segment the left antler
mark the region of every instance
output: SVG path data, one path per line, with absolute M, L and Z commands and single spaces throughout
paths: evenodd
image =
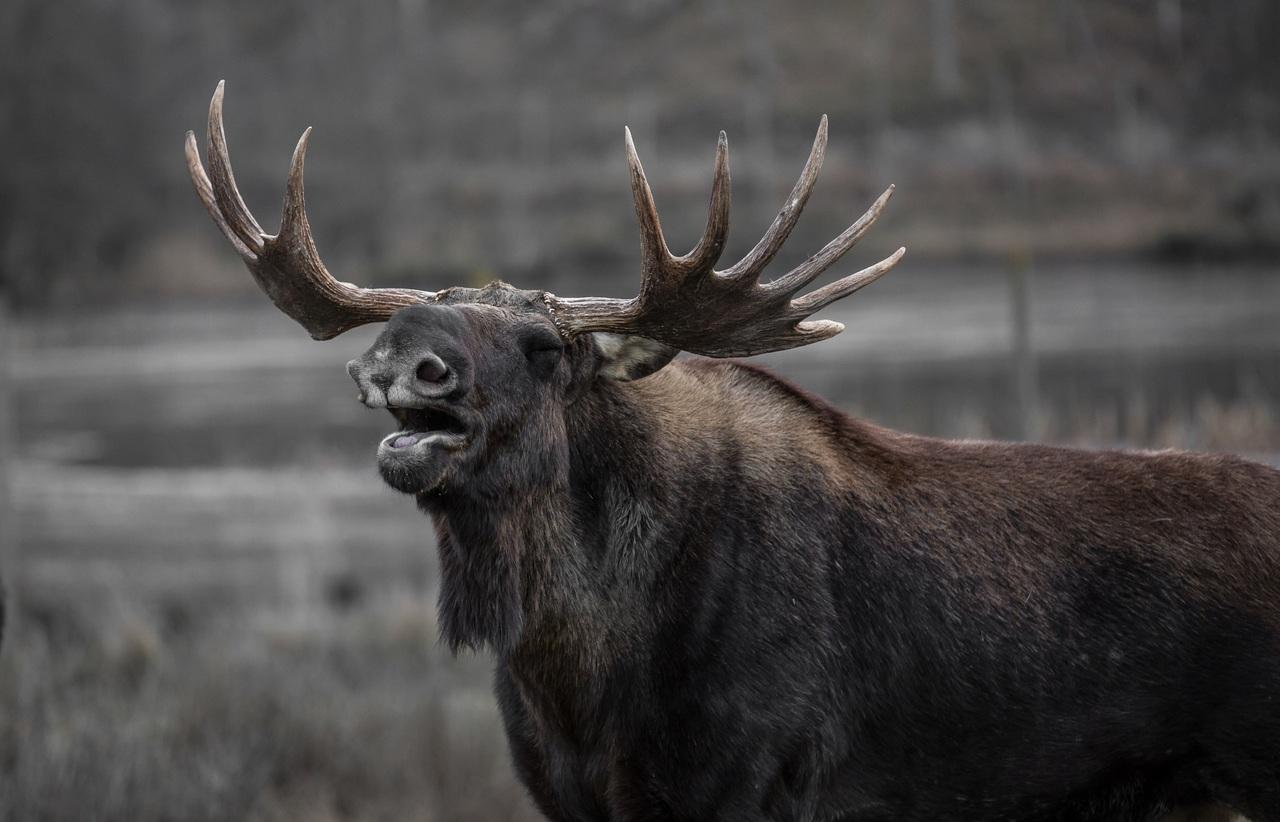
M 626 146 L 643 254 L 642 281 L 639 295 L 633 299 L 545 297 L 561 332 L 570 335 L 591 331 L 608 331 L 648 337 L 682 350 L 714 357 L 746 356 L 810 344 L 838 334 L 845 326 L 829 320 L 807 321 L 809 315 L 875 281 L 894 266 L 906 251 L 902 248 L 881 262 L 799 297 L 794 296 L 848 251 L 874 223 L 894 190 L 891 185 L 858 220 L 816 254 L 786 274 L 763 284 L 758 278 L 792 231 L 815 183 L 824 155 L 827 136 L 827 118 L 823 115 L 811 153 L 791 194 L 764 236 L 740 262 L 719 272 L 713 268 L 724 248 L 728 227 L 730 192 L 726 136 L 722 131 L 718 141 L 709 217 L 702 239 L 688 255 L 677 257 L 667 248 L 651 191 L 627 130 Z
M 386 320 L 400 308 L 433 300 L 436 293 L 406 289 L 364 289 L 335 279 L 327 270 L 317 253 L 305 210 L 303 176 L 305 154 L 311 129 L 304 131 L 293 154 L 279 233 L 273 236 L 265 234 L 242 200 L 232 173 L 222 121 L 224 82 L 219 82 L 209 108 L 207 151 L 211 174 L 207 174 L 201 163 L 194 134 L 187 132 L 185 147 L 188 168 L 196 191 L 218 227 L 236 249 L 257 282 L 277 307 L 304 327 L 317 340 L 329 339 L 359 325 Z

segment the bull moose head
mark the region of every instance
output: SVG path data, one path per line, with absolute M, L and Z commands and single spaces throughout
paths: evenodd
M 538 440 L 552 440 L 550 412 L 598 380 L 635 380 L 664 367 L 680 350 L 713 357 L 746 356 L 810 344 L 840 333 L 841 323 L 807 317 L 879 279 L 901 259 L 905 250 L 809 293 L 799 293 L 852 247 L 877 219 L 894 190 L 891 186 L 847 229 L 792 271 L 763 283 L 760 278 L 796 224 L 817 179 L 826 148 L 828 122 L 824 116 L 799 179 L 764 236 L 738 263 L 716 270 L 729 227 L 730 183 L 726 134 L 717 142 L 709 215 L 702 237 L 689 254 L 675 256 L 666 245 L 654 200 L 628 129 L 625 143 L 642 248 L 641 287 L 635 298 L 566 297 L 496 284 L 480 289 L 450 288 L 437 292 L 359 287 L 334 279 L 319 257 L 305 211 L 303 170 L 311 128 L 303 132 L 292 157 L 279 233 L 267 235 L 245 205 L 233 178 L 223 126 L 223 83 L 219 84 L 210 104 L 208 123 L 208 173 L 201 163 L 194 133 L 186 136 L 186 160 L 196 191 L 214 220 L 274 304 L 320 341 L 366 323 L 390 321 L 370 350 L 347 366 L 366 406 L 389 409 L 401 427 L 379 446 L 379 464 L 385 479 L 400 491 L 421 492 L 455 481 L 483 482 L 481 466 L 501 467 L 503 445 L 518 442 L 523 455 L 539 452 Z

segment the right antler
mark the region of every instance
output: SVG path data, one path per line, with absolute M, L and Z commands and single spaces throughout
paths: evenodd
M 763 284 L 758 279 L 793 229 L 815 183 L 825 152 L 828 121 L 824 114 L 808 159 L 787 201 L 761 240 L 740 262 L 722 271 L 713 270 L 726 242 L 730 197 L 726 136 L 722 131 L 718 141 L 709 217 L 704 233 L 694 250 L 681 258 L 672 254 L 665 243 L 652 193 L 627 129 L 626 146 L 637 216 L 640 223 L 643 261 L 640 295 L 631 299 L 545 297 L 559 329 L 567 336 L 592 331 L 606 331 L 644 336 L 689 352 L 715 357 L 746 356 L 800 346 L 826 339 L 842 331 L 845 326 L 830 320 L 806 321 L 807 316 L 875 281 L 894 266 L 905 253 L 905 247 L 876 264 L 802 296 L 793 296 L 847 252 L 874 223 L 894 190 L 891 185 L 858 220 L 816 254 L 785 275 Z
M 304 159 L 311 129 L 304 130 L 293 155 L 279 233 L 274 236 L 265 234 L 242 200 L 232 173 L 222 121 L 223 82 L 219 82 L 210 104 L 208 126 L 208 151 L 212 181 L 201 163 L 194 133 L 187 132 L 185 147 L 188 168 L 195 189 L 212 218 L 243 259 L 258 284 L 278 308 L 303 326 L 315 340 L 329 339 L 358 325 L 387 320 L 400 308 L 434 300 L 436 293 L 405 289 L 364 289 L 335 279 L 324 266 L 315 247 L 305 209 L 303 181 Z

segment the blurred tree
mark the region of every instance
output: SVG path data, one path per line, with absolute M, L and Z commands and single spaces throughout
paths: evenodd
M 701 225 L 709 139 L 725 127 L 734 139 L 740 209 L 751 222 L 769 219 L 793 149 L 802 153 L 818 113 L 832 114 L 834 144 L 825 185 L 867 194 L 893 178 L 914 193 L 896 209 L 917 230 L 916 253 L 1001 254 L 1000 225 L 1021 220 L 1020 207 L 997 196 L 1014 169 L 1061 192 L 1059 209 L 1074 208 L 1109 227 L 1067 236 L 1046 221 L 1028 241 L 1045 249 L 1142 250 L 1200 214 L 1195 230 L 1224 242 L 1241 233 L 1224 203 L 1264 200 L 1280 172 L 1280 65 L 1267 45 L 1280 35 L 1280 4 L 1259 0 L 1211 3 L 1056 0 L 1046 8 L 1010 0 L 912 0 L 830 4 L 817 0 L 722 2 L 560 0 L 532 5 L 490 0 L 449 6 L 416 0 L 363 4 L 230 0 L 193 6 L 178 0 L 36 2 L 12 0 L 0 7 L 0 148 L 0 270 L 17 305 L 70 303 L 115 292 L 251 287 L 225 275 L 230 263 L 192 202 L 177 146 L 185 129 L 199 125 L 213 83 L 228 78 L 228 127 L 243 190 L 262 220 L 273 226 L 289 150 L 303 123 L 318 127 L 308 174 L 313 218 L 326 257 L 337 267 L 376 283 L 407 276 L 435 286 L 481 269 L 548 287 L 571 287 L 583 276 L 619 289 L 630 284 L 634 241 L 617 143 L 618 127 L 630 120 L 643 147 L 677 240 Z M 816 242 L 843 218 L 848 199 L 818 197 L 799 231 Z M 1143 212 L 1126 235 L 1107 214 Z M 1009 122 L 1017 124 L 1019 151 L 1006 151 Z M 993 88 L 1001 111 L 1017 115 L 991 122 Z
M 957 93 L 961 87 L 956 39 L 956 17 L 954 0 L 930 0 L 930 27 L 933 79 L 935 89 L 941 96 L 951 96 Z

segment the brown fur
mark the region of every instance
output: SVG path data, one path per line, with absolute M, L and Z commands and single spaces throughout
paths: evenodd
M 1238 458 L 1173 452 L 1095 452 L 1036 445 L 943 441 L 894 432 L 857 420 L 761 369 L 738 363 L 671 359 L 666 347 L 577 338 L 557 348 L 546 314 L 518 291 L 459 293 L 457 304 L 405 309 L 351 371 L 365 389 L 406 377 L 426 355 L 443 357 L 457 377 L 446 407 L 472 430 L 467 450 L 382 462 L 389 483 L 414 495 L 436 524 L 442 564 L 441 627 L 452 646 L 489 647 L 497 656 L 496 685 L 517 769 L 541 808 L 555 820 L 1006 820 L 1152 820 L 1177 807 L 1217 802 L 1269 822 L 1280 813 L 1280 472 Z

